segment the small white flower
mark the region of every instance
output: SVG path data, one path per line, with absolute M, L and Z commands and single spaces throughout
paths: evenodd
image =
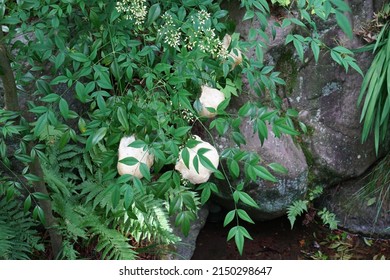
M 146 0 L 122 0 L 121 2 L 117 2 L 116 7 L 117 11 L 120 13 L 124 14 L 124 18 L 129 20 L 133 20 L 135 21 L 135 25 L 139 26 L 143 24 L 147 14 Z

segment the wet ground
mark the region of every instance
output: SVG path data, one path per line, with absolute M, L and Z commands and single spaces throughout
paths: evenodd
M 377 240 L 363 237 L 355 234 L 351 234 L 340 230 L 331 231 L 314 220 L 307 225 L 302 225 L 302 221 L 298 220 L 292 231 L 288 219 L 284 217 L 272 221 L 259 223 L 255 225 L 245 225 L 254 240 L 246 240 L 243 255 L 240 256 L 233 241 L 227 242 L 226 239 L 229 229 L 222 226 L 222 222 L 216 223 L 208 222 L 203 229 L 197 239 L 197 247 L 192 259 L 219 260 L 232 260 L 237 259 L 252 260 L 256 259 L 275 260 L 323 259 L 361 259 L 365 260 L 382 259 L 390 260 L 390 240 Z

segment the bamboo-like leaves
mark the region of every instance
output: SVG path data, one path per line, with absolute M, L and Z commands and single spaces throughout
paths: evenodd
M 381 141 L 383 141 L 387 132 L 387 128 L 390 114 L 390 32 L 389 23 L 384 25 L 382 30 L 378 36 L 378 40 L 374 47 L 374 52 L 377 51 L 372 63 L 364 78 L 361 88 L 358 103 L 360 105 L 364 97 L 364 102 L 360 121 L 363 122 L 362 142 L 366 141 L 372 130 L 374 131 L 375 149 L 377 154 L 378 154 Z

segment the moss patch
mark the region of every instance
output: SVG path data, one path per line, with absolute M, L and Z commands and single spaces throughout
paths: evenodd
M 275 68 L 282 73 L 279 75 L 285 80 L 286 84 L 285 89 L 286 87 L 286 94 L 291 94 L 296 86 L 298 81 L 298 67 L 297 63 L 293 57 L 294 53 L 291 49 L 284 49 L 279 58 Z

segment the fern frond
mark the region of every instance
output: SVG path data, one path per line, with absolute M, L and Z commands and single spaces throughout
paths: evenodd
M 13 234 L 13 230 L 7 224 L 2 221 L 0 221 L 0 259 L 4 260 L 6 259 L 10 259 L 9 256 L 12 251 L 12 248 L 13 244 L 12 239 L 16 237 Z
M 66 239 L 62 241 L 62 247 L 58 257 L 58 259 L 65 260 L 77 260 L 79 257 L 79 252 L 74 248 L 73 243 Z
M 319 211 L 318 214 L 322 221 L 324 225 L 328 225 L 331 230 L 333 230 L 337 229 L 339 221 L 336 218 L 335 214 L 330 212 L 329 211 L 325 206 L 323 209 L 324 210 Z
M 290 222 L 291 226 L 292 229 L 293 227 L 297 217 L 301 215 L 302 213 L 307 212 L 307 206 L 309 202 L 310 201 L 304 200 L 296 200 L 298 201 L 294 201 L 292 205 L 290 205 L 287 209 L 287 216 Z
M 59 221 L 59 225 L 61 228 L 61 230 L 66 232 L 66 236 L 71 239 L 75 240 L 80 237 L 86 240 L 87 236 L 86 230 L 82 227 L 84 216 L 77 212 L 78 206 L 70 197 L 66 200 L 60 195 L 57 194 L 52 196 L 53 200 L 53 210 L 63 218 Z
M 97 237 L 98 241 L 96 248 L 97 251 L 102 253 L 102 259 L 125 260 L 134 260 L 136 257 L 136 253 L 133 248 L 129 243 L 130 240 L 118 231 L 115 229 L 109 228 L 97 215 L 92 214 L 87 217 L 85 222 L 85 226 L 89 228 L 92 235 Z
M 147 241 L 162 244 L 172 244 L 180 241 L 180 238 L 176 236 L 173 231 L 166 206 L 164 200 L 158 199 L 152 194 L 146 195 L 141 192 L 136 190 L 134 194 L 136 203 L 134 203 L 130 209 L 118 222 L 122 224 L 120 228 L 125 234 L 129 234 L 138 242 L 145 240 Z M 137 218 L 130 218 L 135 217 Z
M 34 251 L 43 251 L 44 247 L 41 243 L 41 239 L 36 229 L 37 225 L 37 222 L 30 218 L 29 213 L 23 211 L 23 206 L 19 201 L 13 200 L 9 201 L 0 195 L 0 259 L 17 260 L 30 258 Z

